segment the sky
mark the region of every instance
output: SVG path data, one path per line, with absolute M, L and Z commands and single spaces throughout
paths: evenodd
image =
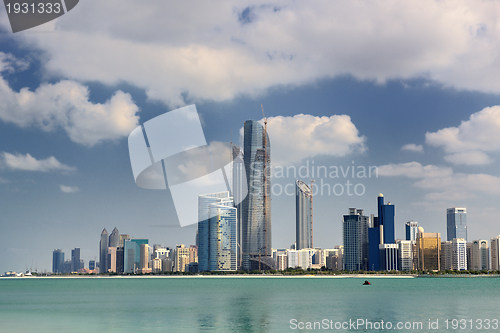
M 342 217 L 350 207 L 361 208 L 368 215 L 376 213 L 376 196 L 380 193 L 396 207 L 396 238 L 404 238 L 404 223 L 413 219 L 428 232 L 438 232 L 446 239 L 446 207 L 467 207 L 468 241 L 499 236 L 500 173 L 497 165 L 500 155 L 500 2 L 496 1 L 317 1 L 218 1 L 204 2 L 85 0 L 65 15 L 40 26 L 13 34 L 4 7 L 0 7 L 0 272 L 25 270 L 52 271 L 52 250 L 61 248 L 69 259 L 72 248 L 79 247 L 86 266 L 97 257 L 101 230 L 117 227 L 120 233 L 170 247 L 195 244 L 195 226 L 180 227 L 172 210 L 172 198 L 167 191 L 142 189 L 135 184 L 128 152 L 128 134 L 138 126 L 162 114 L 195 103 L 207 142 L 239 142 L 244 120 L 262 120 L 261 103 L 268 118 L 272 168 L 272 247 L 287 248 L 295 241 L 295 202 L 292 187 L 296 179 L 311 181 L 305 170 L 329 170 L 312 176 L 315 181 L 314 212 L 314 247 L 331 248 L 342 243 Z

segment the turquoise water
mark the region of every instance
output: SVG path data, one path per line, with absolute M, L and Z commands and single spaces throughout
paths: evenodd
M 421 329 L 401 330 L 406 331 L 434 332 L 453 331 L 467 332 L 476 331 L 480 323 L 477 319 L 500 320 L 500 278 L 370 278 L 372 285 L 362 287 L 363 278 L 228 278 L 203 277 L 193 278 L 0 278 L 0 332 L 249 332 L 346 331 L 341 329 L 335 329 L 335 324 L 363 319 L 375 323 L 422 322 Z M 328 328 L 312 330 L 299 330 L 299 323 L 320 322 L 328 321 Z M 466 319 L 466 329 L 452 329 L 452 319 Z M 396 326 L 389 329 L 372 329 L 361 326 L 356 329 L 350 325 L 351 331 L 396 331 Z M 434 323 L 438 320 L 438 330 L 429 330 L 429 320 Z M 492 321 L 488 330 L 483 320 L 483 330 L 496 332 Z M 447 331 L 445 319 L 449 319 Z

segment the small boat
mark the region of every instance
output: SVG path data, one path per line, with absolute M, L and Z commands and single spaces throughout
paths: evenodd
M 365 280 L 366 281 L 362 284 L 365 285 L 371 285 L 371 283 L 369 281 Z

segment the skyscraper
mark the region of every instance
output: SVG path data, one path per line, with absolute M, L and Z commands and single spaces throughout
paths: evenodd
M 53 252 L 53 259 L 52 272 L 55 273 L 62 273 L 63 271 L 64 256 L 64 252 L 60 249 L 55 249 Z
M 84 268 L 82 267 L 80 267 L 80 248 L 76 248 L 72 250 L 71 257 L 71 271 L 73 272 L 77 272 L 80 268 Z
M 395 240 L 394 218 L 395 214 L 395 206 L 389 202 L 386 206 L 384 203 L 384 197 L 382 193 L 380 193 L 377 199 L 378 217 L 373 217 L 372 226 L 368 229 L 369 249 L 369 256 L 368 269 L 377 271 L 381 269 L 380 262 L 382 254 L 379 246 L 383 244 L 394 244 Z
M 500 235 L 494 238 L 491 238 L 491 266 L 491 270 L 500 270 Z
M 406 236 L 406 240 L 415 241 L 416 241 L 418 232 L 418 222 L 414 221 L 408 221 L 405 226 Z
M 489 270 L 489 249 L 487 240 L 474 240 L 471 245 L 471 258 L 470 269 L 478 271 L 485 270 Z
M 467 242 L 467 235 L 466 212 L 466 208 L 459 207 L 447 208 L 447 240 L 451 241 L 455 238 L 463 238 Z
M 312 194 L 311 190 L 307 184 L 300 180 L 296 180 L 296 249 L 298 250 L 306 248 L 312 248 L 312 208 L 311 206 Z
M 419 269 L 422 270 L 440 270 L 441 243 L 440 233 L 429 233 L 419 232 L 417 239 L 417 250 Z
M 466 270 L 467 268 L 467 250 L 466 252 L 467 242 L 462 238 L 456 238 L 452 240 L 452 269 L 455 270 Z
M 271 234 L 271 197 L 270 162 L 270 142 L 266 131 L 259 122 L 252 120 L 247 120 L 244 124 L 244 162 L 247 181 L 248 194 L 242 204 L 242 239 L 243 265 L 244 269 L 250 269 L 250 259 L 265 256 L 271 257 L 272 253 Z
M 344 269 L 349 271 L 362 270 L 367 270 L 368 264 L 368 233 L 369 217 L 363 215 L 363 209 L 349 208 L 349 215 L 343 215 L 343 242 L 344 248 L 343 261 Z
M 108 272 L 107 271 L 107 258 L 108 240 L 109 242 L 108 233 L 105 227 L 101 233 L 101 237 L 99 249 L 99 254 L 100 264 L 99 262 L 100 273 Z
M 230 193 L 234 200 L 237 211 L 237 246 L 239 247 L 238 256 L 238 269 L 242 269 L 242 253 L 241 249 L 242 243 L 242 229 L 243 213 L 242 202 L 247 194 L 248 193 L 247 184 L 245 180 L 246 174 L 244 165 L 243 152 L 240 147 L 236 146 L 232 146 L 233 159 L 232 164 L 232 193 Z
M 109 240 L 108 247 L 119 247 L 120 245 L 120 237 L 118 229 L 115 227 L 109 237 Z
M 237 210 L 234 206 L 233 198 L 229 196 L 229 191 L 200 195 L 198 200 L 199 204 L 198 211 L 199 218 L 198 229 L 198 271 L 233 270 L 237 269 L 238 250 L 237 237 L 238 232 L 237 225 Z

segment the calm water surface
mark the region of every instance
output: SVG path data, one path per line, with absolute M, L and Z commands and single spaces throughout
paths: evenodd
M 0 279 L 0 332 L 230 332 L 317 332 L 346 331 L 341 329 L 335 329 L 335 324 L 361 319 L 373 322 L 422 322 L 422 329 L 402 331 L 437 332 L 465 332 L 478 331 L 478 319 L 500 320 L 500 278 L 369 278 L 373 285 L 363 286 L 364 278 L 256 278 L 252 277 L 224 278 L 209 277 L 191 278 L 4 278 Z M 290 322 L 293 318 L 298 323 L 332 321 L 334 325 L 326 329 L 302 330 Z M 367 329 L 362 325 L 356 330 L 351 327 L 350 331 L 363 332 L 370 331 L 379 332 L 396 331 L 394 326 L 390 329 Z M 452 329 L 452 319 L 466 319 L 466 329 Z M 438 330 L 429 330 L 429 320 L 434 323 L 438 320 Z M 500 328 L 485 330 L 483 325 L 482 331 L 498 332 Z M 445 319 L 449 319 L 449 326 L 447 330 Z

